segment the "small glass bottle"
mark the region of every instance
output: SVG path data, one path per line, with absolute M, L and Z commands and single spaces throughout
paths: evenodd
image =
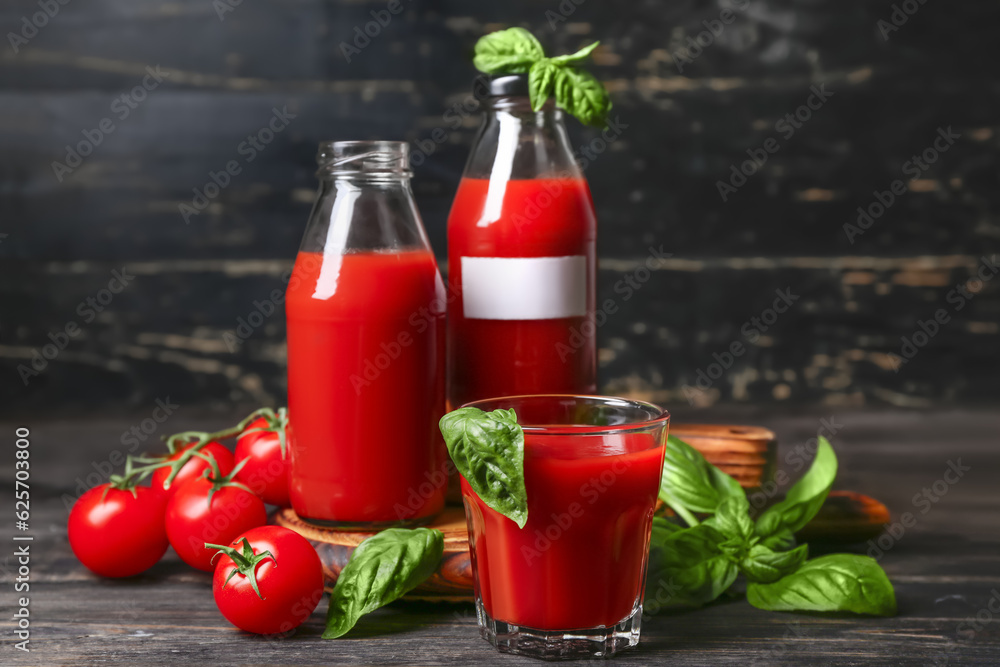
M 596 252 L 596 221 L 590 190 L 570 150 L 563 114 L 550 99 L 539 112 L 531 110 L 526 75 L 503 75 L 477 81 L 485 117 L 471 152 L 448 221 L 450 303 L 448 321 L 448 396 L 450 408 L 490 397 L 543 393 L 596 393 L 595 296 Z
M 444 411 L 445 289 L 412 195 L 406 142 L 348 141 L 321 143 L 318 155 L 320 187 L 287 289 L 288 387 L 291 453 L 290 499 L 295 512 L 305 520 L 342 529 L 374 529 L 427 522 L 444 507 L 446 451 L 437 424 Z

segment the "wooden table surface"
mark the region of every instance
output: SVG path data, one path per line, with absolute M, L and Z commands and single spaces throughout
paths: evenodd
M 716 421 L 761 424 L 777 431 L 782 447 L 779 460 L 816 433 L 823 419 L 838 432 L 833 439 L 842 466 L 836 488 L 848 488 L 876 496 L 890 507 L 895 519 L 909 510 L 917 522 L 890 541 L 880 560 L 896 587 L 900 615 L 883 619 L 762 612 L 742 600 L 717 604 L 701 610 L 657 616 L 643 627 L 640 648 L 615 658 L 617 664 L 738 665 L 865 664 L 1000 665 L 1000 412 L 909 412 L 789 411 L 785 414 L 711 412 Z M 127 581 L 102 580 L 90 574 L 74 558 L 66 541 L 64 495 L 120 445 L 120 436 L 133 422 L 122 420 L 61 421 L 25 420 L 31 431 L 31 504 L 30 541 L 30 654 L 15 650 L 10 614 L 14 601 L 13 519 L 3 521 L 6 545 L 0 553 L 0 567 L 4 573 L 0 658 L 1 665 L 188 664 L 426 664 L 430 665 L 539 664 L 527 658 L 500 655 L 478 636 L 472 605 L 435 606 L 400 602 L 365 618 L 348 637 L 334 641 L 320 640 L 326 601 L 294 637 L 277 641 L 244 634 L 231 627 L 216 610 L 210 590 L 210 575 L 189 569 L 171 552 L 148 573 Z M 14 423 L 0 424 L 4 442 L 3 479 L 13 479 Z M 223 419 L 185 421 L 174 416 L 163 432 L 225 426 Z M 950 466 L 968 468 L 953 485 L 944 480 Z M 701 412 L 685 420 L 706 420 Z

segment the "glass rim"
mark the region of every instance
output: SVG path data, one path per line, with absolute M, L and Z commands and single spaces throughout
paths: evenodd
M 670 413 L 666 409 L 649 402 L 612 396 L 579 394 L 523 394 L 521 395 L 494 397 L 468 402 L 460 407 L 474 407 L 482 409 L 481 405 L 488 404 L 493 405 L 493 409 L 504 407 L 498 404 L 503 401 L 514 401 L 528 399 L 571 399 L 577 401 L 584 399 L 606 403 L 617 403 L 625 406 L 645 409 L 655 413 L 656 417 L 621 424 L 609 425 L 590 425 L 560 424 L 537 426 L 519 424 L 526 434 L 541 435 L 593 435 L 616 434 L 647 430 L 669 423 Z

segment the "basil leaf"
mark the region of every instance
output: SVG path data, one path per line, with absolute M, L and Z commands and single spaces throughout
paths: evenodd
M 468 407 L 449 412 L 440 421 L 440 428 L 450 455 L 458 470 L 485 504 L 514 521 L 522 529 L 527 521 L 528 510 L 524 477 L 524 435 L 513 410 L 495 410 L 487 414 L 478 408 Z
M 896 602 L 893 587 L 885 573 L 875 560 L 869 557 L 853 554 L 833 554 L 807 561 L 796 571 L 772 583 L 749 582 L 747 590 L 748 601 L 757 608 L 778 611 L 842 611 L 883 616 L 896 614 Z
M 745 542 L 749 540 L 753 534 L 754 525 L 748 514 L 749 510 L 749 504 L 745 495 L 727 497 L 720 503 L 714 517 L 714 525 L 726 538 L 736 538 Z
M 794 535 L 791 531 L 785 530 L 781 530 L 772 535 L 761 539 L 760 543 L 773 550 L 780 551 L 786 551 L 793 548 L 797 542 Z
M 589 72 L 574 67 L 560 67 L 556 70 L 555 85 L 556 104 L 585 124 L 597 127 L 604 127 L 612 105 L 609 94 L 602 84 Z
M 799 569 L 808 556 L 808 545 L 804 544 L 791 551 L 775 551 L 761 544 L 755 544 L 739 564 L 739 568 L 749 581 L 763 583 L 771 583 Z
M 442 557 L 444 540 L 443 533 L 437 530 L 425 528 L 408 529 L 392 528 L 383 531 L 361 542 L 340 574 L 331 595 L 323 639 L 334 639 L 342 636 L 355 626 L 360 617 L 393 601 L 413 589 L 436 571 Z
M 745 493 L 737 481 L 707 462 L 697 450 L 675 436 L 669 435 L 667 444 L 660 488 L 660 498 L 670 505 L 673 499 L 685 509 L 695 512 L 714 513 L 725 498 L 732 497 L 741 497 L 745 499 Z
M 553 64 L 561 66 L 568 65 L 575 65 L 586 59 L 596 48 L 600 44 L 599 40 L 581 49 L 573 54 L 554 57 L 551 59 Z
M 681 529 L 665 528 L 666 521 L 660 522 L 658 531 L 655 518 L 647 571 L 646 588 L 647 609 L 653 614 L 664 608 L 700 606 L 715 599 L 731 586 L 739 570 L 719 549 L 719 543 L 726 538 L 708 523 Z
M 830 443 L 824 438 L 820 436 L 815 458 L 809 469 L 802 478 L 796 482 L 783 500 L 767 509 L 757 520 L 756 529 L 757 534 L 762 537 L 769 537 L 783 530 L 796 532 L 806 525 L 820 509 L 828 494 L 836 476 L 838 466 L 836 456 Z
M 548 59 L 543 59 L 534 63 L 530 68 L 528 85 L 532 111 L 539 111 L 543 106 L 553 91 L 557 67 Z
M 654 516 L 652 523 L 651 540 L 651 544 L 657 544 L 668 536 L 685 528 L 670 521 L 666 517 L 660 516 Z
M 480 38 L 476 43 L 473 62 L 475 67 L 482 72 L 489 74 L 508 73 L 526 73 L 534 62 L 544 58 L 544 51 L 537 39 L 528 31 L 518 26 L 508 29 L 491 33 Z

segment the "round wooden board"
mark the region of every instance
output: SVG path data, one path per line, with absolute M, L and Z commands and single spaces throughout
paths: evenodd
M 670 432 L 699 450 L 707 460 L 735 478 L 746 488 L 757 487 L 772 471 L 776 453 L 776 440 L 773 432 L 760 427 L 728 425 L 693 425 L 677 424 L 670 427 Z M 408 594 L 406 598 L 440 602 L 471 602 L 473 595 L 473 580 L 466 523 L 463 507 L 450 504 L 430 526 L 444 532 L 444 555 L 438 571 L 429 579 Z M 309 524 L 298 517 L 291 508 L 278 511 L 272 518 L 273 522 L 297 532 L 307 538 L 316 549 L 323 564 L 326 587 L 330 590 L 358 544 L 375 533 L 352 531 L 338 531 Z
M 444 535 L 444 552 L 441 564 L 437 572 L 405 597 L 412 599 L 445 602 L 472 601 L 473 585 L 466 520 L 463 507 L 448 506 L 428 527 L 440 530 Z M 332 589 L 339 574 L 360 542 L 374 534 L 369 532 L 341 531 L 315 526 L 300 519 L 290 507 L 278 511 L 272 518 L 273 523 L 291 529 L 307 538 L 316 549 L 322 562 L 327 590 Z

